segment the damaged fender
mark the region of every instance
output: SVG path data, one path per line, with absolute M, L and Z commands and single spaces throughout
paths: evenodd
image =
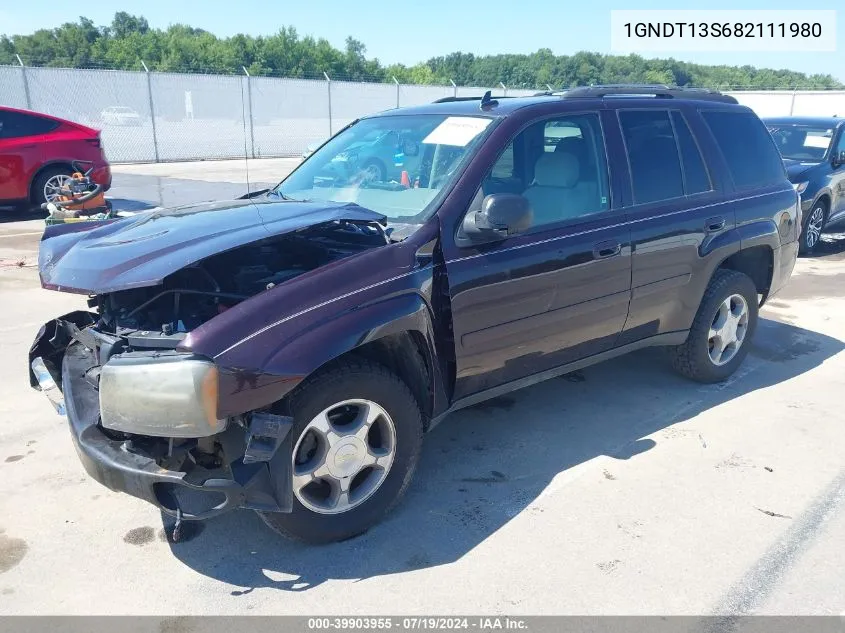
M 424 373 L 409 386 L 420 401 L 421 406 L 429 415 L 447 408 L 442 369 L 438 362 L 430 303 L 421 292 L 406 286 L 404 290 L 382 299 L 370 302 L 348 298 L 346 309 L 339 310 L 335 303 L 321 306 L 298 317 L 274 324 L 247 337 L 225 350 L 214 349 L 202 341 L 186 347 L 197 353 L 212 357 L 220 367 L 220 414 L 233 414 L 262 406 L 267 406 L 283 398 L 304 380 L 330 361 L 380 339 L 405 333 L 413 333 L 416 341 L 423 343 L 421 353 Z M 417 271 L 410 277 L 431 279 L 431 266 Z M 255 367 L 253 353 L 255 349 L 267 350 L 264 357 Z

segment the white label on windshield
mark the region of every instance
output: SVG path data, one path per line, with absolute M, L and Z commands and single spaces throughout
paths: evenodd
M 830 143 L 830 137 L 826 136 L 822 136 L 810 135 L 808 134 L 805 138 L 804 142 L 804 146 L 809 147 L 817 148 L 826 149 Z
M 490 123 L 492 119 L 473 117 L 448 117 L 423 140 L 423 144 L 437 144 L 464 147 L 484 130 Z

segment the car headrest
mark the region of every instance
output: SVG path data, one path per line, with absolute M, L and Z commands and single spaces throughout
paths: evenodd
M 565 137 L 559 141 L 555 148 L 555 153 L 568 153 L 572 154 L 581 160 L 585 160 L 587 153 L 587 148 L 585 140 L 580 137 Z
M 534 185 L 541 186 L 569 188 L 574 187 L 580 176 L 580 168 L 578 159 L 572 154 L 564 152 L 555 152 L 553 153 L 546 153 L 539 158 L 535 166 Z

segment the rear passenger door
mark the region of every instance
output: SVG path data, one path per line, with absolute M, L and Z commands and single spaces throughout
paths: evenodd
M 630 224 L 632 244 L 632 292 L 629 316 L 619 341 L 620 345 L 655 336 L 687 329 L 698 306 L 697 287 L 704 265 L 702 254 L 719 241 L 719 236 L 735 227 L 735 215 L 717 186 L 718 174 L 707 165 L 714 162 L 704 158 L 717 156 L 713 147 L 705 147 L 704 128 L 695 110 L 678 108 L 619 109 L 616 113 L 628 169 L 626 210 Z
M 530 124 L 512 139 L 485 178 L 468 213 L 480 208 L 483 197 L 492 193 L 512 193 L 524 195 L 532 206 L 534 221 L 529 231 L 492 243 L 479 245 L 459 240 L 444 249 L 449 285 L 456 356 L 455 400 L 513 382 L 612 348 L 626 320 L 630 290 L 630 249 L 629 232 L 618 204 L 611 199 L 609 172 L 601 119 L 594 112 L 543 119 Z

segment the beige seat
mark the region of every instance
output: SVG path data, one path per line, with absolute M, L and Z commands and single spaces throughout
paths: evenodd
M 579 182 L 580 172 L 580 161 L 572 154 L 565 152 L 544 153 L 536 162 L 533 183 L 522 193 L 529 201 L 532 207 L 535 225 L 549 224 L 578 217 L 597 210 L 595 198 L 595 186 L 591 183 Z

